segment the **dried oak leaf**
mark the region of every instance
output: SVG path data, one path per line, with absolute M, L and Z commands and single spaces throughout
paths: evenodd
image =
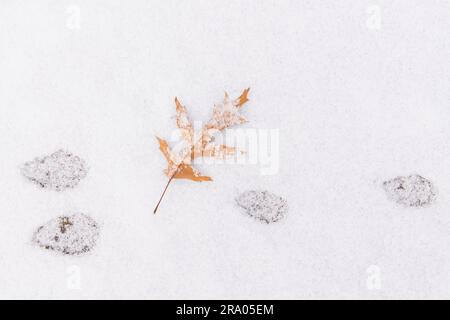
M 166 141 L 158 137 L 157 138 L 160 145 L 160 149 L 166 159 L 168 163 L 168 169 L 165 170 L 166 175 L 175 179 L 189 179 L 195 181 L 211 181 L 212 179 L 206 176 L 200 176 L 199 172 L 189 164 L 181 162 L 179 164 L 177 161 L 178 158 L 177 155 L 173 155 Z
M 198 182 L 205 181 L 212 181 L 211 177 L 202 175 L 199 171 L 192 166 L 192 161 L 198 157 L 211 157 L 224 159 L 227 155 L 233 155 L 237 152 L 236 148 L 224 145 L 216 145 L 212 143 L 214 134 L 232 126 L 248 122 L 239 112 L 241 108 L 248 100 L 249 88 L 244 90 L 240 96 L 235 100 L 231 100 L 226 92 L 223 102 L 214 106 L 212 116 L 201 129 L 197 134 L 195 131 L 192 122 L 189 118 L 186 107 L 181 104 L 179 100 L 175 97 L 176 113 L 176 124 L 181 133 L 182 140 L 182 144 L 179 151 L 175 151 L 170 148 L 166 140 L 156 137 L 159 143 L 159 147 L 167 161 L 168 167 L 164 172 L 170 178 L 159 201 L 154 211 L 155 214 L 159 205 L 172 179 L 187 179 Z

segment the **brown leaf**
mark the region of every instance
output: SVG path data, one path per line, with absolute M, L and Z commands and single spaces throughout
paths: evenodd
M 194 129 L 191 121 L 189 118 L 186 108 L 181 104 L 177 98 L 175 98 L 176 110 L 176 122 L 177 126 L 181 131 L 184 140 L 191 144 L 193 139 Z
M 248 101 L 248 93 L 250 89 L 245 89 L 240 97 L 233 101 L 230 101 L 229 97 L 226 92 L 223 103 L 214 106 L 213 110 L 213 114 L 211 118 L 205 126 L 204 130 L 206 130 L 205 140 L 208 144 L 212 135 L 217 131 L 221 131 L 232 126 L 244 123 L 248 121 L 239 113 L 240 108 Z
M 178 170 L 174 176 L 175 179 L 187 179 L 199 182 L 206 181 L 212 181 L 212 178 L 207 176 L 201 176 L 199 172 L 190 165 L 185 164 L 181 164 L 178 169 Z
M 190 130 L 192 128 L 192 124 L 188 116 L 186 108 L 181 104 L 177 98 L 175 98 L 176 110 L 177 113 L 176 120 L 178 128 L 182 129 L 186 129 Z
M 159 148 L 160 150 L 163 154 L 168 162 L 171 162 L 172 160 L 170 154 L 170 149 L 167 142 L 164 140 L 156 136 L 157 139 L 159 143 Z

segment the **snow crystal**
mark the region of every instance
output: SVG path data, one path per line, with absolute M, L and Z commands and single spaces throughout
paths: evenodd
M 94 247 L 99 235 L 99 229 L 97 223 L 91 218 L 84 214 L 79 213 L 69 216 L 61 216 L 53 219 L 37 229 L 33 237 L 33 242 L 46 249 L 60 252 L 69 255 L 78 255 L 88 252 Z
M 436 191 L 431 181 L 419 175 L 411 175 L 409 176 L 400 176 L 384 182 L 383 187 L 390 198 L 403 205 L 411 207 L 423 207 L 433 202 L 436 197 Z
M 288 209 L 286 200 L 274 194 L 267 191 L 252 190 L 241 193 L 236 199 L 236 201 L 239 206 L 245 209 L 247 214 L 255 218 L 268 223 L 275 222 L 283 218 Z
M 36 158 L 35 160 L 25 163 L 22 168 L 21 171 L 24 176 L 41 187 L 63 192 L 67 188 L 74 188 L 87 174 L 87 169 L 84 161 L 77 156 L 63 150 L 59 150 L 50 155 L 40 158 Z

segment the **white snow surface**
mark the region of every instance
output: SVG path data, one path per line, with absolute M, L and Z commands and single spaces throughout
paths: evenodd
M 0 298 L 23 299 L 281 299 L 350 298 L 373 299 L 450 298 L 450 76 L 450 2 L 409 0 L 279 1 L 196 0 L 184 1 L 105 0 L 47 1 L 0 1 Z M 167 181 L 162 171 L 167 167 L 154 136 L 169 138 L 174 128 L 175 95 L 185 104 L 194 120 L 207 120 L 215 103 L 220 103 L 225 89 L 233 98 L 250 86 L 250 100 L 241 111 L 250 122 L 242 128 L 279 129 L 279 171 L 274 175 L 261 175 L 258 165 L 201 165 L 200 172 L 213 177 L 214 182 L 173 181 L 156 215 L 152 211 Z M 31 238 L 37 227 L 56 217 L 82 211 L 100 223 L 100 238 L 95 248 L 85 256 L 66 256 L 34 246 Z M 89 173 L 75 188 L 57 192 L 37 187 L 21 175 L 20 166 L 25 162 L 60 149 L 69 150 L 87 162 Z M 416 173 L 432 181 L 439 192 L 434 204 L 423 208 L 406 208 L 387 198 L 381 182 Z M 233 199 L 242 191 L 262 188 L 287 199 L 289 210 L 283 219 L 268 225 L 243 214 Z

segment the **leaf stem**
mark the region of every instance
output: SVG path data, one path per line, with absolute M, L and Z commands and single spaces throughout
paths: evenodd
M 156 214 L 156 213 L 161 202 L 166 192 L 166 189 L 167 191 L 169 185 L 173 179 L 175 175 L 176 174 L 173 174 L 168 181 L 160 198 L 155 208 L 153 213 Z

